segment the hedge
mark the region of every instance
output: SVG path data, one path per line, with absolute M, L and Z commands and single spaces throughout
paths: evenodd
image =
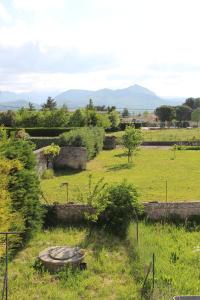
M 62 127 L 57 128 L 51 127 L 53 128 L 43 127 L 37 127 L 35 128 L 24 128 L 25 130 L 31 137 L 54 137 L 58 136 L 63 133 L 66 132 L 68 132 L 74 129 L 73 127 L 64 128 Z M 6 130 L 9 137 L 13 131 L 14 132 L 24 129 L 22 128 L 12 127 L 14 128 L 6 128 Z
M 50 145 L 53 143 L 54 144 L 59 144 L 59 137 L 31 137 L 30 140 L 35 144 L 35 148 L 36 150 Z
M 81 128 L 72 130 L 69 132 L 61 134 L 60 137 L 59 145 L 62 146 L 66 146 L 85 147 L 87 150 L 87 156 L 88 160 L 89 160 L 95 157 L 103 148 L 104 134 L 104 130 L 103 128 L 95 127 L 90 127 L 92 128 L 86 127 Z

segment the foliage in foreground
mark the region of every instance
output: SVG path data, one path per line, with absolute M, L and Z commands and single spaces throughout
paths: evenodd
M 47 230 L 37 233 L 29 243 L 27 247 L 19 252 L 17 256 L 9 266 L 10 281 L 9 290 L 9 300 L 21 299 L 20 300 L 34 299 L 51 300 L 66 300 L 93 299 L 104 300 L 111 299 L 115 300 L 119 299 L 134 300 L 139 300 L 139 287 L 134 278 L 133 275 L 126 242 L 104 231 L 93 230 L 92 232 L 86 228 L 55 228 L 57 229 Z M 38 272 L 33 267 L 36 258 L 39 252 L 48 247 L 51 245 L 59 245 L 80 246 L 86 251 L 85 261 L 87 264 L 87 270 L 74 272 L 72 269 L 64 270 L 58 274 L 51 275 L 47 272 Z
M 9 140 L 6 142 L 1 144 L 0 151 L 2 157 L 4 157 L 7 162 L 8 166 L 17 160 L 22 168 L 12 168 L 8 175 L 7 193 L 8 192 L 11 200 L 10 203 L 10 207 L 12 212 L 20 214 L 20 220 L 14 220 L 13 221 L 17 228 L 18 221 L 20 224 L 23 223 L 23 239 L 29 239 L 35 231 L 41 228 L 42 220 L 42 209 L 39 198 L 40 194 L 40 189 L 39 180 L 35 170 L 35 154 L 34 156 L 32 145 L 28 142 L 24 140 Z
M 96 221 L 98 224 L 103 225 L 104 229 L 122 237 L 126 237 L 126 232 L 131 220 L 137 219 L 142 209 L 142 205 L 138 201 L 138 195 L 135 187 L 131 184 L 124 181 L 118 184 L 107 185 L 102 177 L 95 185 L 92 181 L 92 177 L 90 174 L 89 179 L 88 188 L 87 192 L 80 195 L 85 195 L 85 199 L 87 200 L 87 204 L 91 205 L 95 209 L 89 215 L 89 212 L 86 216 L 89 220 Z

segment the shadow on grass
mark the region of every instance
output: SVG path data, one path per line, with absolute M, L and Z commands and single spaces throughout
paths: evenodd
M 117 171 L 125 169 L 131 169 L 133 167 L 133 163 L 121 163 L 123 164 L 118 164 L 111 166 L 107 168 L 107 172 Z
M 67 169 L 59 170 L 55 170 L 55 177 L 66 176 L 70 176 L 75 175 L 83 171 L 81 170 L 76 170 L 69 168 Z

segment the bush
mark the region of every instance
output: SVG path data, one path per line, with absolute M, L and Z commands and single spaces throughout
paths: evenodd
M 59 137 L 34 137 L 30 138 L 30 141 L 35 145 L 35 149 L 39 149 L 50 145 L 53 143 L 54 144 L 58 144 L 59 142 Z
M 0 198 L 0 232 L 12 231 L 16 231 L 21 232 L 24 230 L 23 218 L 21 213 L 13 210 L 11 206 L 11 195 L 9 191 L 9 184 L 10 174 L 14 171 L 22 169 L 22 166 L 19 161 L 15 160 L 10 161 L 1 156 L 0 163 L 0 191 L 1 189 Z M 21 237 L 17 235 L 12 235 L 9 239 L 9 249 L 16 249 L 20 245 L 21 241 Z M 5 253 L 4 245 L 3 245 L 5 237 L 2 234 L 0 237 L 0 257 L 2 257 Z
M 0 149 L 1 155 L 5 157 L 9 161 L 17 160 L 21 163 L 22 167 L 21 169 L 15 168 L 10 172 L 8 186 L 8 190 L 11 196 L 11 208 L 12 212 L 17 212 L 21 214 L 21 220 L 23 220 L 24 227 L 23 234 L 23 238 L 27 239 L 32 236 L 33 232 L 37 230 L 41 227 L 42 223 L 42 219 L 43 213 L 39 198 L 40 196 L 40 186 L 38 177 L 35 170 L 36 163 L 32 145 L 28 142 L 24 140 L 11 140 L 1 145 Z
M 44 171 L 42 175 L 42 179 L 53 179 L 54 177 L 54 173 L 53 169 L 48 169 Z
M 130 221 L 134 219 L 141 211 L 141 207 L 138 201 L 138 195 L 136 190 L 133 185 L 130 184 L 124 181 L 118 184 L 112 185 L 108 187 L 106 197 L 105 196 L 106 207 L 103 213 L 103 221 L 105 224 L 105 228 L 110 231 L 118 235 L 123 236 L 125 235 Z
M 68 146 L 81 147 L 85 147 L 87 150 L 87 156 L 88 160 L 92 159 L 93 158 L 102 150 L 103 146 L 104 135 L 104 131 L 102 128 L 96 127 L 88 128 L 90 127 L 83 127 L 85 128 L 75 129 L 70 131 L 70 132 L 62 134 L 60 137 L 60 143 L 59 141 L 60 146 Z

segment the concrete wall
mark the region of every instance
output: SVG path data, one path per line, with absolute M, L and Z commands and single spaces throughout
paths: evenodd
M 170 219 L 170 217 L 174 217 L 179 216 L 177 217 L 184 220 L 193 216 L 200 216 L 200 202 L 173 202 L 169 203 L 159 202 L 155 203 L 149 202 L 143 203 L 144 207 L 144 211 L 146 216 L 149 220 L 161 220 Z M 47 224 L 50 225 L 58 224 L 73 223 L 78 223 L 83 221 L 85 217 L 85 213 L 93 211 L 89 205 L 81 204 L 72 204 L 60 204 L 50 205 L 46 206 L 48 212 L 46 219 L 48 219 Z
M 87 157 L 87 152 L 85 148 L 81 147 L 73 147 L 67 146 L 65 147 L 61 147 L 59 155 L 55 158 L 53 164 L 55 168 L 60 169 L 71 168 L 75 169 L 82 170 L 86 169 Z M 36 164 L 36 169 L 39 175 L 43 175 L 42 174 L 47 168 L 45 156 L 43 154 L 43 148 L 42 148 L 35 151 L 37 166 Z

